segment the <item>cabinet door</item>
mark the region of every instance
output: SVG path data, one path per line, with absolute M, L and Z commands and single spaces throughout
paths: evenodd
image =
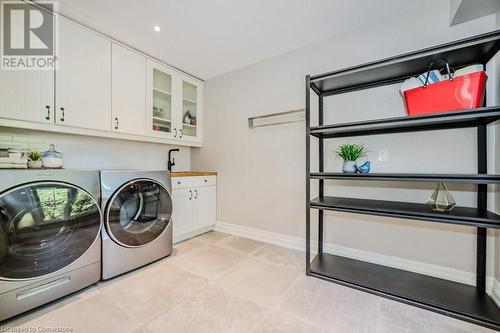
M 174 240 L 178 239 L 181 236 L 189 233 L 193 231 L 193 204 L 192 206 L 194 193 L 193 189 L 175 189 L 172 191 L 173 213 L 172 211 L 173 233 Z
M 62 17 L 59 17 L 59 45 L 58 70 L 56 70 L 56 123 L 64 125 L 107 131 L 111 129 L 111 42 L 92 32 Z
M 182 77 L 182 109 L 181 122 L 180 139 L 191 142 L 202 142 L 203 106 L 203 84 L 195 80 L 186 77 Z
M 54 123 L 54 70 L 0 70 L 0 118 L 47 123 Z
M 27 121 L 49 123 L 54 123 L 54 72 L 45 70 L 29 71 L 16 71 L 0 70 L 0 117 L 10 119 Z
M 194 190 L 193 209 L 193 229 L 195 230 L 214 225 L 216 224 L 216 186 L 207 186 L 205 187 L 199 187 Z
M 146 58 L 143 56 L 117 44 L 112 44 L 112 130 L 116 132 L 140 135 L 145 135 L 146 93 Z
M 175 97 L 178 93 L 174 83 L 174 72 L 165 66 L 147 59 L 146 94 L 146 134 L 149 136 L 173 139 L 177 138 L 178 132 L 178 128 L 174 126 L 175 117 L 174 116 L 178 109 L 174 101 Z

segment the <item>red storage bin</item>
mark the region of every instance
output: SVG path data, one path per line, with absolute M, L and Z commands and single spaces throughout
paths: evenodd
M 407 112 L 409 116 L 413 116 L 432 113 L 452 111 L 482 107 L 485 95 L 485 88 L 487 76 L 485 72 L 481 71 L 456 77 L 451 80 L 441 81 L 422 87 L 411 89 L 404 91 L 404 95 Z

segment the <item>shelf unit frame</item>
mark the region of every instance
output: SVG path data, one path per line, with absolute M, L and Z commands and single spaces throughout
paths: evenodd
M 477 207 L 478 215 L 487 211 L 487 185 L 500 183 L 500 175 L 487 175 L 487 125 L 500 119 L 500 106 L 412 117 L 402 117 L 329 125 L 324 125 L 324 98 L 329 96 L 379 87 L 400 82 L 426 71 L 428 62 L 445 57 L 453 68 L 474 63 L 486 64 L 500 49 L 500 30 L 489 33 L 365 64 L 305 78 L 306 168 L 306 275 L 312 276 L 399 301 L 494 329 L 500 330 L 500 311 L 493 302 L 486 292 L 486 260 L 487 228 L 500 228 L 500 216 L 496 215 L 494 223 L 471 220 L 463 224 L 476 227 L 476 287 L 468 286 L 445 280 L 451 286 L 459 285 L 458 289 L 466 295 L 472 294 L 474 299 L 470 303 L 436 302 L 429 297 L 419 297 L 416 287 L 413 296 L 373 285 L 369 278 L 361 282 L 353 278 L 344 277 L 332 267 L 328 267 L 327 262 L 341 262 L 323 251 L 324 227 L 324 210 L 345 211 L 352 213 L 370 214 L 434 222 L 447 223 L 446 215 L 437 219 L 387 211 L 383 214 L 365 210 L 361 207 L 346 209 L 339 207 L 319 205 L 311 200 L 311 179 L 319 180 L 319 200 L 324 198 L 324 179 L 337 179 L 355 181 L 367 181 L 371 180 L 409 182 L 447 182 L 477 184 Z M 476 128 L 477 138 L 477 174 L 378 174 L 356 175 L 324 172 L 324 141 L 332 138 L 422 131 L 469 127 Z M 318 209 L 318 255 L 311 261 L 311 209 Z M 366 263 L 383 272 L 405 277 L 433 283 L 433 278 L 409 272 L 401 273 L 392 268 Z M 311 172 L 311 135 L 318 139 L 319 160 L 318 166 L 319 172 Z M 311 89 L 318 97 L 318 126 L 311 126 Z M 363 267 L 363 262 L 358 262 L 353 267 Z M 339 271 L 350 265 L 346 264 Z M 434 291 L 440 293 L 440 288 Z M 475 307 L 480 309 L 475 313 Z

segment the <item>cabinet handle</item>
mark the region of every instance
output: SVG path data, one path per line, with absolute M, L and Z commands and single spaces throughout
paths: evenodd
M 181 129 L 180 128 L 179 133 L 180 133 L 179 138 L 182 138 L 183 136 L 183 130 Z
M 196 188 L 195 191 L 195 195 L 194 199 L 197 199 L 198 197 L 198 192 Z
M 48 105 L 46 105 L 47 114 L 45 118 L 46 120 L 50 120 L 50 106 Z
M 177 137 L 177 130 L 178 129 L 174 128 L 174 137 Z
M 193 194 L 192 190 L 189 190 L 190 194 L 189 200 L 192 200 L 193 198 Z
M 60 121 L 64 122 L 65 120 L 65 110 L 62 106 L 60 109 L 61 113 L 62 111 Z
M 115 117 L 115 121 L 116 123 L 114 128 L 116 129 L 114 130 L 118 130 L 119 126 L 119 121 L 118 117 Z

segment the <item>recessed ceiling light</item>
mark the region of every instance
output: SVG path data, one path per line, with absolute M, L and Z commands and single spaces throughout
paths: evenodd
M 159 25 L 155 25 L 154 27 L 154 31 L 159 32 L 161 31 L 161 29 Z

